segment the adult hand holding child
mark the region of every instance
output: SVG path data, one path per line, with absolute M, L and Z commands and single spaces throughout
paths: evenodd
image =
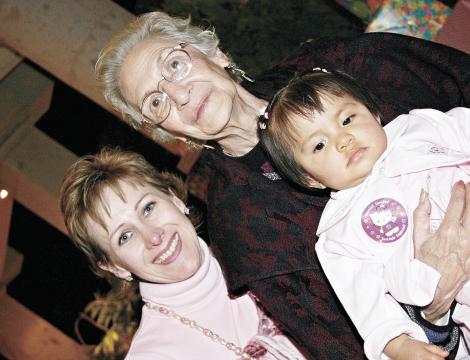
M 470 270 L 469 266 L 470 252 L 469 242 L 470 236 L 470 184 L 459 181 L 453 186 L 451 198 L 444 218 L 438 229 L 433 232 L 430 227 L 431 204 L 427 193 L 422 191 L 419 204 L 414 213 L 414 225 L 415 257 L 436 269 L 441 275 L 434 299 L 424 310 L 427 319 L 432 322 L 442 317 L 449 309 L 458 292 L 469 278 Z

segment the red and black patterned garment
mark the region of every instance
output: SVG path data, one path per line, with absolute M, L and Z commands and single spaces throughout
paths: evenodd
M 224 270 L 231 293 L 236 296 L 250 290 L 259 300 L 263 307 L 282 330 L 293 340 L 308 359 L 360 359 L 364 357 L 362 343 L 324 276 L 315 253 L 316 231 L 320 215 L 328 197 L 327 193 L 310 193 L 297 188 L 278 177 L 259 145 L 240 158 L 231 158 L 224 155 L 220 149 L 205 152 L 200 160 L 209 168 L 208 209 L 208 228 L 211 245 Z M 347 72 L 370 89 L 377 99 L 385 122 L 414 108 L 433 108 L 445 111 L 457 106 L 470 106 L 470 56 L 453 49 L 426 41 L 394 34 L 374 33 L 347 39 L 319 39 L 304 43 L 296 54 L 265 73 L 253 84 L 243 84 L 255 95 L 268 99 L 294 74 L 316 67 Z

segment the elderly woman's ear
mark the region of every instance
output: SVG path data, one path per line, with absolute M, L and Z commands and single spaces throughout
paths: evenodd
M 111 273 L 118 278 L 125 280 L 127 280 L 132 277 L 132 275 L 129 271 L 118 265 L 110 264 L 106 264 L 100 261 L 97 265 L 100 269 Z
M 211 58 L 213 61 L 224 68 L 230 65 L 230 61 L 228 57 L 226 56 L 224 52 L 223 52 L 218 48 L 217 47 L 215 55 Z

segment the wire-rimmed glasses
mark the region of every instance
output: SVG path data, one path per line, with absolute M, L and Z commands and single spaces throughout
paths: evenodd
M 143 99 L 141 107 L 141 112 L 143 116 L 150 119 L 153 125 L 157 125 L 163 122 L 169 115 L 171 108 L 171 100 L 166 93 L 158 89 L 161 81 L 165 80 L 169 82 L 175 82 L 180 81 L 187 77 L 187 76 L 191 70 L 192 64 L 191 58 L 188 52 L 184 48 L 189 44 L 181 43 L 175 47 L 160 62 L 162 79 L 158 82 L 157 90 L 149 94 Z

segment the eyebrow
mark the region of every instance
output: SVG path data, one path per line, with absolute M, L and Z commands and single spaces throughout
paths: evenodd
M 134 207 L 134 210 L 137 211 L 139 207 L 142 202 L 150 193 L 149 191 L 142 196 L 140 198 L 136 203 Z M 112 239 L 118 231 L 120 229 L 124 226 L 124 223 L 122 223 L 117 226 L 117 227 L 110 235 L 110 239 Z

